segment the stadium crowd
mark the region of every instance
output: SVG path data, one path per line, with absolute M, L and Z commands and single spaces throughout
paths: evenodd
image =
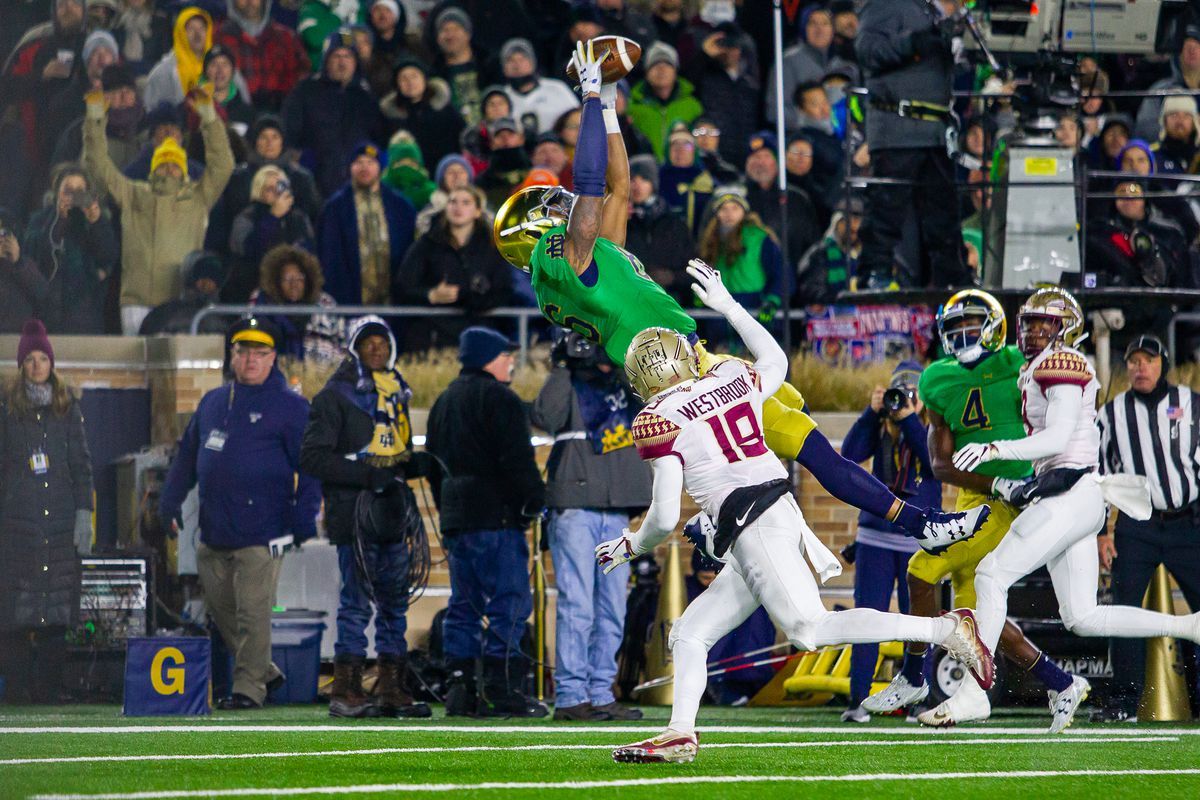
M 517 186 L 572 183 L 572 158 L 580 123 L 580 98 L 560 77 L 574 42 L 607 33 L 632 37 L 644 47 L 641 62 L 620 87 L 618 105 L 632 176 L 628 247 L 675 297 L 690 307 L 684 265 L 697 254 L 720 266 L 743 303 L 769 316 L 787 299 L 795 306 L 829 303 L 843 290 L 961 284 L 977 276 L 988 190 L 960 191 L 957 208 L 938 195 L 938 221 L 916 193 L 888 186 L 864 197 L 843 188 L 843 177 L 928 172 L 881 138 L 864 134 L 863 116 L 888 114 L 847 90 L 871 82 L 886 42 L 859 37 L 861 2 L 802 2 L 786 26 L 783 76 L 774 75 L 769 4 L 715 0 L 494 0 L 20 0 L 9 5 L 0 39 L 0 146 L 8 156 L 0 178 L 0 331 L 15 332 L 34 315 L 53 333 L 152 333 L 185 330 L 192 310 L 218 298 L 225 303 L 417 305 L 461 309 L 466 315 L 402 337 L 405 350 L 445 344 L 489 308 L 533 305 L 528 278 L 499 259 L 487 228 L 493 212 Z M 1127 172 L 1127 178 L 1092 180 L 1090 187 L 1118 197 L 1088 201 L 1087 252 L 1100 285 L 1195 287 L 1199 198 L 1165 176 L 1200 171 L 1200 116 L 1193 96 L 1110 99 L 1113 90 L 1193 88 L 1200 84 L 1200 27 L 1188 27 L 1175 56 L 1080 58 L 1082 103 L 1060 114 L 1055 135 L 1087 169 Z M 988 98 L 956 102 L 963 151 L 977 166 L 952 165 L 959 184 L 986 182 L 993 143 L 1016 124 L 1011 85 L 951 54 L 945 37 L 921 44 L 948 66 L 906 74 L 904 92 L 920 96 L 949 75 L 956 89 L 993 92 Z M 318 358 L 345 338 L 335 317 L 290 320 L 288 352 Z M 959 221 L 964 246 L 931 245 L 923 228 Z M 783 80 L 785 163 L 777 162 L 775 84 Z M 775 187 L 780 168 L 788 172 L 787 205 L 781 206 Z M 871 264 L 858 266 L 865 244 Z

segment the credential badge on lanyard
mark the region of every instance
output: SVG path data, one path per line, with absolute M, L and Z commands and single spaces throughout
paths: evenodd
M 48 457 L 41 448 L 38 448 L 31 453 L 29 460 L 29 465 L 32 473 L 36 475 L 45 475 L 48 471 L 49 464 Z
M 213 429 L 210 433 L 205 443 L 205 448 L 218 452 L 222 452 L 228 436 L 222 431 L 218 429 Z

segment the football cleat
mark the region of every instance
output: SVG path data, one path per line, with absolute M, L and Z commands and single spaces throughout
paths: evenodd
M 974 681 L 964 680 L 959 686 L 954 695 L 934 708 L 921 713 L 918 717 L 920 724 L 932 727 L 949 727 L 969 722 L 986 720 L 990 717 L 991 707 L 986 693 Z
M 897 674 L 888 686 L 865 699 L 861 707 L 871 713 L 884 714 L 918 703 L 926 698 L 929 692 L 929 687 L 927 683 L 923 683 L 919 686 L 913 686 L 903 674 Z
M 917 539 L 918 544 L 925 550 L 934 555 L 938 555 L 956 543 L 970 539 L 986 521 L 990 514 L 990 507 L 984 504 L 962 512 L 942 512 L 931 508 L 926 511 L 927 517 L 922 533 L 922 537 Z
M 862 724 L 870 722 L 871 718 L 871 714 L 865 710 L 861 705 L 843 711 L 841 715 L 841 722 L 850 722 Z
M 691 763 L 698 753 L 698 734 L 687 734 L 669 729 L 648 740 L 621 747 L 613 751 L 613 760 L 619 763 Z
M 978 684 L 985 691 L 991 688 L 994 680 L 994 666 L 992 654 L 979 636 L 978 626 L 973 611 L 966 608 L 960 608 L 945 614 L 956 624 L 953 632 L 941 643 L 947 650 L 951 656 L 967 667 Z
M 1088 681 L 1082 677 L 1077 675 L 1073 677 L 1071 686 L 1061 692 L 1051 690 L 1047 692 L 1049 699 L 1049 705 L 1052 715 L 1052 722 L 1049 732 L 1053 734 L 1061 733 L 1072 724 L 1073 719 L 1079 707 L 1089 694 L 1091 687 Z

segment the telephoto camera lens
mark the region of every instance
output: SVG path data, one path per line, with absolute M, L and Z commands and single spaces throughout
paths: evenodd
M 903 389 L 898 387 L 894 387 L 886 390 L 883 395 L 882 404 L 887 412 L 894 413 L 898 412 L 904 408 L 908 399 L 910 398 L 910 393 Z

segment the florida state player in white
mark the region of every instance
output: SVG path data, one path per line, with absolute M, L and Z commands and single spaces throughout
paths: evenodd
M 977 615 L 985 645 L 994 649 L 1006 619 L 1008 590 L 1017 580 L 1047 564 L 1065 626 L 1077 635 L 1127 638 L 1175 636 L 1200 642 L 1200 614 L 1173 616 L 1127 606 L 1098 606 L 1098 557 L 1095 537 L 1107 519 L 1107 500 L 1136 519 L 1147 519 L 1151 508 L 1144 478 L 1128 475 L 1098 476 L 1099 433 L 1095 424 L 1098 381 L 1083 354 L 1072 346 L 1083 338 L 1083 314 L 1075 298 L 1058 286 L 1035 291 L 1018 313 L 1019 343 L 1028 361 L 1019 379 L 1028 438 L 966 445 L 953 455 L 954 467 L 967 472 L 990 460 L 1027 460 L 1035 462 L 1034 486 L 998 481 L 997 491 L 1008 499 L 1014 493 L 1034 501 L 1018 516 L 1000 545 L 980 563 L 976 571 Z M 1087 682 L 1078 676 L 1070 689 L 1050 697 L 1054 731 L 1064 729 L 1087 692 Z
M 660 327 L 643 330 L 631 343 L 626 358 L 626 369 L 634 389 L 649 403 L 632 424 L 635 443 L 653 470 L 653 501 L 639 530 L 597 546 L 597 560 L 606 570 L 652 549 L 676 528 L 680 515 L 680 495 L 684 488 L 718 525 L 705 549 L 728 565 L 673 626 L 670 639 L 675 668 L 673 713 L 668 730 L 654 738 L 617 749 L 612 755 L 617 762 L 691 762 L 699 749 L 694 722 L 707 679 L 706 655 L 716 641 L 743 622 L 761 603 L 795 646 L 808 651 L 824 645 L 902 640 L 940 643 L 965 663 L 984 688 L 991 686 L 993 667 L 990 652 L 980 643 L 971 610 L 961 609 L 939 618 L 915 617 L 864 609 L 830 612 L 823 605 L 809 562 L 824 580 L 841 572 L 839 562 L 808 528 L 793 497 L 786 470 L 762 441 L 762 401 L 776 391 L 785 377 L 787 358 L 770 334 L 740 306 L 723 286 L 719 273 L 695 259 L 688 268 L 698 297 L 730 322 L 756 359 L 752 367 L 736 358 L 721 362 L 700 379 L 696 356 L 685 337 Z

